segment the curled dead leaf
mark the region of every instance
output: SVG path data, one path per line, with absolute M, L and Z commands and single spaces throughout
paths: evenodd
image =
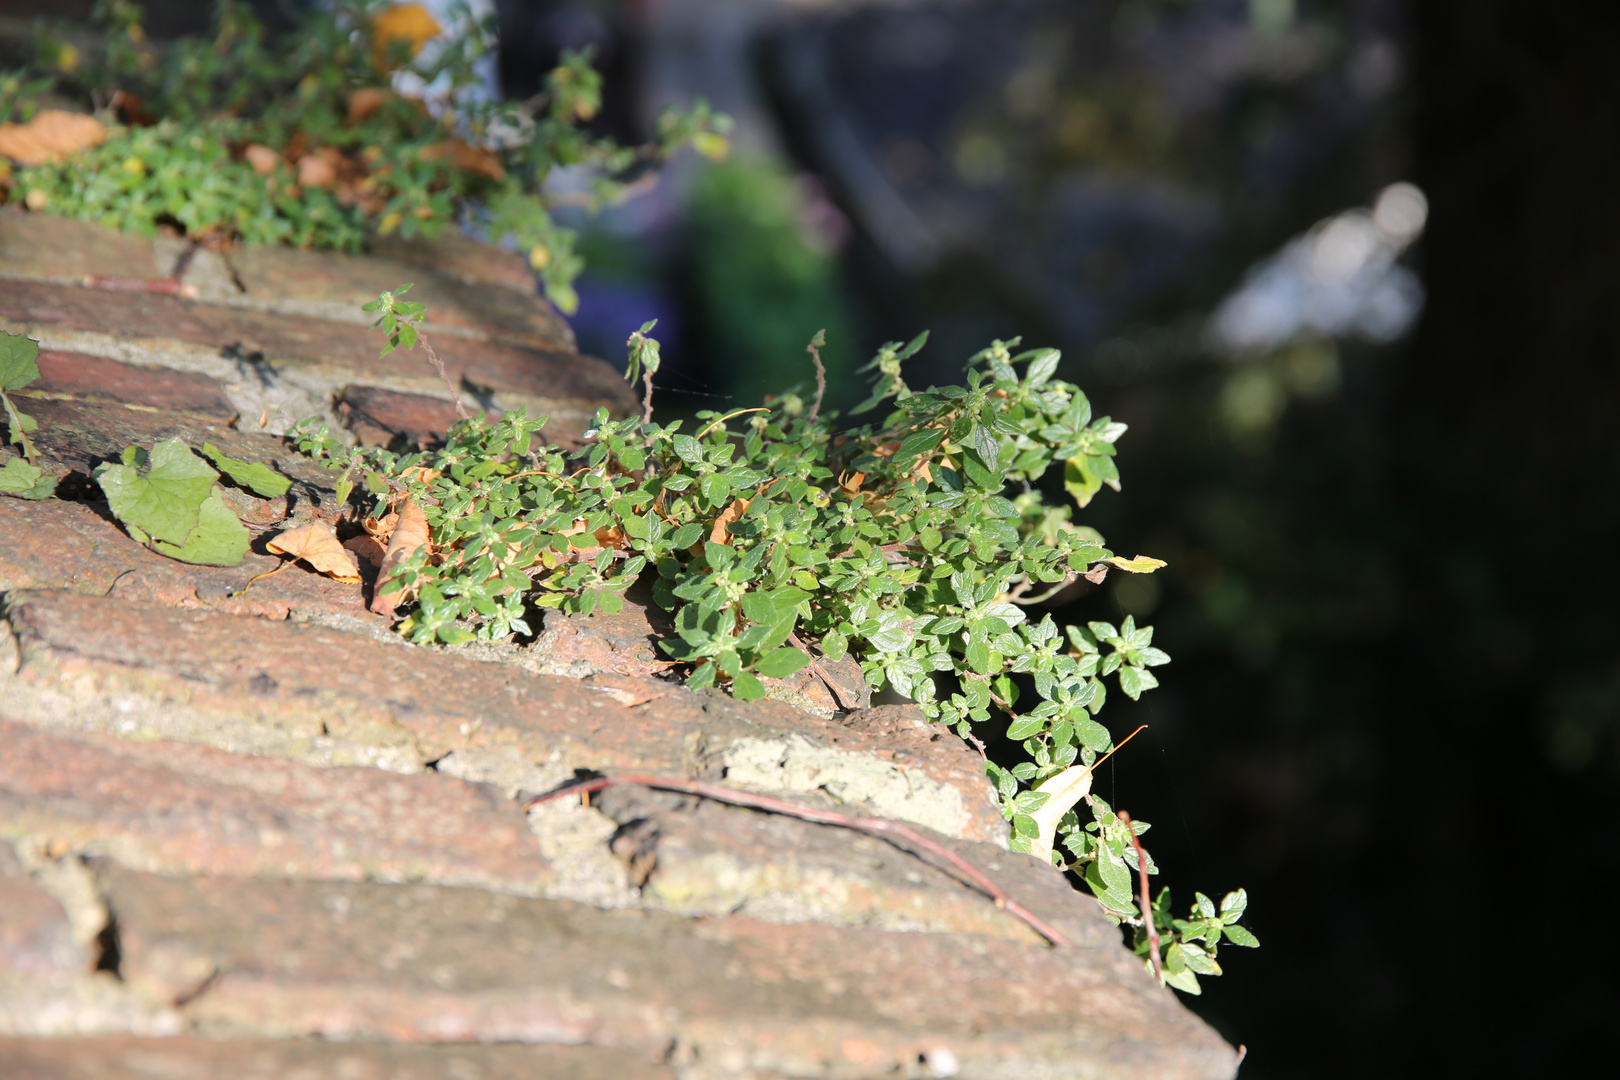
M 306 188 L 329 189 L 337 182 L 337 169 L 331 160 L 325 155 L 316 153 L 303 156 L 297 162 L 298 183 Z
M 362 520 L 362 527 L 368 535 L 385 544 L 392 534 L 398 520 L 398 513 L 390 513 L 379 519 L 369 517 Z
M 400 567 L 413 553 L 429 544 L 428 527 L 424 513 L 414 500 L 407 499 L 401 506 L 378 577 L 370 610 L 391 618 L 395 609 L 406 597 L 409 589 L 395 581 Z
M 481 175 L 497 181 L 503 180 L 506 174 L 495 154 L 488 149 L 473 146 L 458 138 L 452 138 L 424 147 L 418 154 L 423 161 L 447 159 L 455 167 Z
M 442 28 L 426 7 L 418 3 L 403 3 L 393 5 L 379 14 L 373 22 L 373 58 L 379 70 L 387 70 L 390 47 L 394 42 L 405 42 L 409 47 L 409 55 L 414 58 L 426 42 L 442 32 Z
M 342 543 L 344 548 L 374 570 L 380 569 L 386 556 L 386 546 L 370 535 L 354 537 Z
M 42 111 L 26 124 L 7 123 L 0 126 L 0 154 L 26 166 L 31 166 L 55 162 L 80 151 L 99 145 L 106 140 L 106 131 L 102 124 L 90 116 L 59 110 L 49 109 Z
M 267 549 L 275 553 L 290 555 L 310 565 L 318 572 L 345 582 L 356 582 L 360 580 L 359 569 L 354 557 L 337 539 L 330 526 L 323 521 L 316 521 L 299 527 L 282 531 L 266 543 Z
M 728 544 L 730 539 L 729 525 L 739 519 L 746 511 L 749 505 L 749 501 L 740 499 L 734 499 L 730 505 L 715 518 L 711 531 L 710 540 L 715 543 Z
M 1099 563 L 1091 568 L 1083 574 L 1083 577 L 1094 584 L 1102 584 L 1106 578 L 1108 571 L 1108 566 L 1103 563 Z
M 282 160 L 281 155 L 271 148 L 264 145 L 255 143 L 247 145 L 243 152 L 243 158 L 255 172 L 261 175 L 270 175 L 274 173 Z
M 1133 573 L 1150 573 L 1167 565 L 1165 561 L 1147 556 L 1139 555 L 1132 559 L 1127 559 L 1117 556 L 1111 557 L 1105 561 L 1120 569 Z

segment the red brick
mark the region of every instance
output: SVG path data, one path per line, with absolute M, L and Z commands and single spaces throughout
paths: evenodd
M 89 274 L 148 279 L 158 272 L 151 239 L 89 223 L 47 215 L 26 213 L 14 207 L 0 208 L 0 273 L 10 277 L 78 280 Z
M 199 303 L 165 295 L 121 293 L 30 281 L 11 281 L 0 292 L 0 314 L 36 336 L 50 332 L 87 331 L 126 340 L 171 341 L 218 350 L 233 349 L 245 355 L 262 353 L 272 372 L 286 365 L 326 368 L 347 374 L 351 381 L 373 381 L 402 388 L 438 386 L 439 380 L 420 349 L 379 358 L 381 338 L 366 325 Z M 551 348 L 530 348 L 498 341 L 443 335 L 431 339 L 452 381 L 498 392 L 508 392 L 584 407 L 606 402 L 623 413 L 633 405 L 633 396 L 615 369 L 600 361 L 579 356 L 562 342 Z
M 236 412 L 215 380 L 199 374 L 160 369 L 138 367 L 102 357 L 42 348 L 37 359 L 42 378 L 30 385 L 20 396 L 27 397 L 35 394 L 60 395 L 93 404 L 137 405 L 166 410 L 179 410 L 230 420 Z
M 523 895 L 538 895 L 550 873 L 517 806 L 490 789 L 429 772 L 408 777 L 365 768 L 321 769 L 282 759 L 236 754 L 185 743 L 124 741 L 107 735 L 54 736 L 0 720 L 6 767 L 0 774 L 0 837 L 27 838 L 43 850 L 101 852 L 128 866 L 159 873 L 360 880 L 419 881 L 469 885 Z
M 56 1040 L 0 1038 L 0 1074 L 8 1080 L 675 1080 L 671 1068 L 649 1063 L 629 1053 L 586 1046 L 341 1044 L 314 1040 L 216 1040 L 190 1036 L 159 1038 L 107 1036 Z
M 74 939 L 70 923 L 60 904 L 25 874 L 10 845 L 0 839 L 0 976 L 72 975 L 87 972 L 91 966 L 89 953 Z M 6 765 L 11 765 L 8 747 Z
M 324 763 L 410 767 L 451 754 L 491 771 L 480 776 L 507 786 L 552 782 L 570 769 L 639 770 L 697 776 L 791 793 L 826 793 L 881 815 L 919 822 L 947 834 L 994 842 L 1005 838 L 1005 827 L 977 757 L 956 739 L 928 729 L 895 729 L 875 738 L 856 725 L 826 722 L 774 701 L 740 703 L 716 692 L 692 692 L 657 680 L 613 679 L 608 685 L 646 691 L 638 705 L 579 680 L 531 674 L 511 664 L 481 662 L 441 651 L 373 641 L 327 628 L 149 606 L 60 592 L 20 591 L 7 594 L 5 610 L 21 657 L 15 672 L 0 664 L 0 696 L 8 696 L 19 719 L 276 753 Z
M 256 581 L 282 564 L 283 559 L 262 552 L 262 538 L 237 567 L 192 567 L 151 551 L 130 539 L 121 528 L 84 504 L 57 500 L 33 501 L 0 498 L 0 590 L 58 588 L 140 602 L 278 619 L 294 617 L 386 632 L 386 620 L 369 612 L 361 584 L 340 582 L 295 566 Z
M 133 985 L 160 984 L 183 964 L 210 973 L 180 1010 L 197 1028 L 221 1035 L 439 1042 L 448 1040 L 586 1043 L 635 1051 L 651 1061 L 699 1062 L 720 1075 L 752 1068 L 835 1079 L 914 1074 L 921 1054 L 950 1052 L 964 1076 L 995 1078 L 1110 1076 L 1157 1080 L 1230 1077 L 1235 1054 L 1121 949 L 1054 949 L 967 935 L 886 933 L 808 925 L 771 925 L 735 917 L 695 922 L 656 912 L 602 911 L 560 901 L 527 900 L 438 887 L 160 878 L 101 864 L 98 875 L 118 923 L 125 978 Z

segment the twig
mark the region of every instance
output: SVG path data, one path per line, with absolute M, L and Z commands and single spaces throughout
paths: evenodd
M 418 328 L 417 335 L 417 340 L 425 349 L 430 360 L 450 394 L 459 419 L 468 421 L 471 417 L 464 407 L 457 389 L 450 380 L 444 365 L 427 339 Z
M 786 640 L 796 648 L 805 653 L 810 659 L 809 667 L 828 687 L 841 708 L 848 710 L 855 709 L 859 703 L 851 703 L 845 696 L 844 689 L 834 680 L 830 676 L 825 669 L 813 655 L 796 634 L 790 632 Z
M 84 285 L 89 288 L 112 291 L 149 293 L 173 295 L 185 299 L 197 299 L 200 293 L 196 286 L 171 278 L 139 278 L 103 275 L 87 275 L 83 280 Z
M 653 373 L 651 369 L 645 369 L 643 373 L 643 379 L 645 390 L 643 402 L 643 414 L 642 421 L 643 425 L 650 424 L 652 419 L 652 400 L 653 390 L 652 377 Z M 651 445 L 650 437 L 647 444 Z
M 664 778 L 641 774 L 618 774 L 566 786 L 529 800 L 523 807 L 525 812 L 539 803 L 574 794 L 587 794 L 614 786 L 630 784 L 693 795 L 725 803 L 872 834 L 889 834 L 900 837 L 942 859 L 990 897 L 998 907 L 1017 917 L 1054 945 L 1062 947 L 1073 946 L 1068 938 L 1010 897 L 1007 893 L 955 852 L 900 823 L 886 819 L 851 815 L 832 810 L 820 809 L 698 781 Z
M 1040 603 L 1051 598 L 1070 586 L 1082 576 L 1071 572 L 1061 581 L 1045 592 L 1033 597 L 1025 597 L 1021 593 L 1016 596 L 1009 594 L 1008 599 L 1013 603 L 1021 605 L 1031 605 Z
M 814 425 L 817 421 L 826 388 L 826 372 L 818 349 L 825 344 L 825 329 L 816 332 L 806 349 L 812 357 L 817 377 L 817 392 L 808 419 L 809 424 Z
M 1149 897 L 1148 866 L 1146 855 L 1127 812 L 1120 810 L 1115 814 L 1127 828 L 1136 851 L 1142 916 L 1150 948 L 1150 956 L 1155 976 L 1162 985 L 1164 980 L 1160 955 L 1160 940 L 1154 919 Z

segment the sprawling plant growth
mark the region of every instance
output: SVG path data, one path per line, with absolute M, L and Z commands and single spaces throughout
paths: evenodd
M 514 412 L 498 422 L 460 421 L 442 449 L 407 454 L 342 446 L 325 427 L 302 429 L 299 446 L 342 474 L 340 492 L 362 482 L 375 499 L 371 518 L 422 513 L 429 539 L 378 581 L 389 609 L 402 600 L 400 630 L 419 644 L 529 635 L 536 606 L 578 613 L 619 610 L 625 590 L 646 576 L 657 604 L 674 615 L 676 634 L 661 645 L 695 687 L 722 686 L 745 700 L 808 668 L 840 692 L 824 663 L 854 658 L 871 688 L 892 687 L 972 742 L 985 725 L 1020 743 L 1027 759 L 1008 769 L 986 761 L 1017 846 L 1075 871 L 1112 916 L 1137 919 L 1132 880 L 1143 823 L 1128 824 L 1089 791 L 1089 767 L 1115 743 L 1098 717 L 1112 686 L 1133 699 L 1157 684 L 1152 669 L 1169 659 L 1133 621 L 1060 627 L 1048 616 L 1032 621 L 1025 609 L 1084 576 L 1098 582 L 1111 568 L 1151 573 L 1158 560 L 1115 556 L 1094 530 L 1071 522 L 1071 507 L 1049 505 L 1034 482 L 1061 463 L 1066 491 L 1084 508 L 1103 486 L 1119 487 L 1113 447 L 1126 425 L 1097 416 L 1079 388 L 1053 378 L 1060 356 L 1052 349 L 1013 353 L 1018 342 L 995 342 L 971 361 L 965 384 L 912 391 L 900 370 L 927 338 L 885 345 L 871 363 L 876 386 L 856 412 L 876 410 L 874 422 L 849 428 L 821 409 L 823 385 L 734 413 L 701 413 L 692 431 L 651 420 L 651 377 L 660 358 L 650 323 L 631 336 L 628 377 L 646 386 L 644 415 L 618 421 L 599 411 L 577 454 L 533 446 L 545 420 Z M 1166 938 L 1162 963 L 1167 982 L 1196 993 L 1196 974 L 1216 974 L 1218 943 L 1258 944 L 1237 922 L 1246 902 L 1240 890 L 1217 907 L 1201 893 L 1188 920 L 1172 919 L 1163 893 L 1151 914 Z M 417 343 L 421 308 L 391 292 L 372 305 L 393 346 Z M 819 334 L 809 349 L 820 376 Z M 1142 926 L 1137 949 L 1151 948 Z
M 601 81 L 585 54 L 565 54 L 537 97 L 525 102 L 494 101 L 479 92 L 479 65 L 493 47 L 493 24 L 465 14 L 446 31 L 419 6 L 376 0 L 337 0 L 308 14 L 294 34 L 271 41 L 244 3 L 218 0 L 213 36 L 156 46 L 144 35 L 142 9 L 130 0 L 101 0 L 96 9 L 97 38 L 86 39 L 63 27 L 44 32 L 32 70 L 0 74 L 0 121 L 25 121 L 10 130 L 14 168 L 0 159 L 0 195 L 35 210 L 91 220 L 150 234 L 162 223 L 180 228 L 193 239 L 357 250 L 370 232 L 433 235 L 448 222 L 471 215 L 493 239 L 513 238 L 528 255 L 554 302 L 570 312 L 576 304 L 572 283 L 581 267 L 572 232 L 552 220 L 558 202 L 596 207 L 616 199 L 687 142 L 715 157 L 724 154 L 727 120 L 704 107 L 665 113 L 650 144 L 626 147 L 584 129 L 601 107 Z M 552 191 L 547 182 L 566 166 L 581 180 L 571 191 Z M 53 102 L 94 109 L 95 119 L 50 111 Z

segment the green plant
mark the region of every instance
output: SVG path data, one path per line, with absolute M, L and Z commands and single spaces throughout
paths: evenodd
M 105 141 L 54 161 L 27 165 L 0 179 L 0 189 L 30 208 L 150 234 L 161 224 L 179 225 L 191 239 L 357 250 L 370 232 L 432 235 L 460 215 L 499 240 L 510 238 L 527 252 L 551 299 L 567 312 L 578 304 L 571 284 L 581 268 L 572 233 L 551 217 L 558 202 L 595 208 L 627 196 L 651 177 L 650 169 L 688 143 L 714 158 L 725 155 L 728 120 L 699 104 L 661 116 L 652 142 L 631 148 L 585 131 L 601 106 L 601 84 L 587 54 L 565 54 L 538 97 L 523 103 L 487 101 L 475 92 L 478 65 L 493 45 L 493 19 L 479 22 L 464 9 L 446 34 L 417 5 L 370 0 L 340 0 L 308 13 L 294 34 L 271 41 L 244 3 L 219 0 L 210 39 L 181 38 L 160 48 L 145 38 L 142 8 L 126 0 L 102 0 L 96 7 L 99 41 L 80 49 L 66 29 L 43 33 L 32 70 L 0 77 L 0 120 L 32 118 L 48 94 L 93 106 L 107 127 Z M 579 167 L 593 178 L 584 192 L 557 194 L 545 189 L 548 179 L 561 167 Z M 393 92 L 402 74 L 433 91 L 428 101 Z
M 19 411 L 10 395 L 38 379 L 40 374 L 37 364 L 38 343 L 23 335 L 0 331 L 0 404 L 3 408 L 10 442 L 18 447 L 20 456 L 9 458 L 0 469 L 0 492 L 36 500 L 54 495 L 57 479 L 46 476 L 38 464 L 38 450 L 27 434 L 38 429 L 34 417 Z
M 1035 484 L 1054 463 L 1063 462 L 1066 488 L 1083 508 L 1103 485 L 1118 486 L 1113 447 L 1126 425 L 1095 416 L 1080 389 L 1053 378 L 1060 354 L 1048 348 L 1013 354 L 1017 342 L 996 342 L 972 359 L 965 384 L 914 392 L 902 378 L 901 363 L 924 345 L 926 333 L 907 345 L 889 343 L 873 359 L 877 385 L 861 409 L 883 407 L 872 424 L 843 428 L 822 407 L 821 378 L 811 401 L 796 391 L 758 408 L 700 414 L 694 433 L 650 420 L 650 379 L 644 416 L 616 421 L 599 411 L 578 454 L 532 445 L 544 421 L 513 412 L 497 422 L 458 421 L 442 449 L 408 454 L 346 447 L 311 422 L 294 435 L 300 447 L 349 479 L 362 476 L 377 518 L 408 502 L 425 513 L 430 540 L 377 583 L 378 592 L 411 600 L 399 630 L 416 643 L 456 643 L 530 633 L 534 605 L 578 613 L 619 610 L 626 588 L 647 576 L 656 603 L 674 615 L 675 635 L 661 644 L 695 687 L 723 686 L 742 700 L 767 694 L 769 681 L 852 656 L 873 688 L 889 685 L 972 742 L 977 726 L 1003 724 L 1028 758 L 1008 769 L 986 761 L 1019 850 L 1033 851 L 1075 872 L 1114 918 L 1140 915 L 1129 884 L 1145 823 L 1129 825 L 1089 792 L 1089 769 L 1115 742 L 1096 717 L 1107 699 L 1106 679 L 1132 699 L 1157 684 L 1150 669 L 1170 659 L 1151 644 L 1152 628 L 1100 623 L 1060 628 L 1049 616 L 1030 621 L 1024 611 L 1083 575 L 1098 581 L 1110 568 L 1151 573 L 1158 560 L 1114 556 L 1094 530 L 1071 522 L 1071 507 L 1049 505 Z M 1236 892 L 1211 916 L 1201 896 L 1190 920 L 1171 920 L 1165 893 L 1150 914 L 1168 941 L 1163 973 L 1171 984 L 1196 993 L 1196 974 L 1215 974 L 1218 942 L 1257 943 L 1233 923 L 1245 902 Z M 631 336 L 629 379 L 656 369 L 658 350 L 649 323 Z M 820 376 L 819 334 L 808 350 Z M 402 310 L 386 293 L 377 310 Z M 1090 821 L 1074 811 L 1084 797 Z

